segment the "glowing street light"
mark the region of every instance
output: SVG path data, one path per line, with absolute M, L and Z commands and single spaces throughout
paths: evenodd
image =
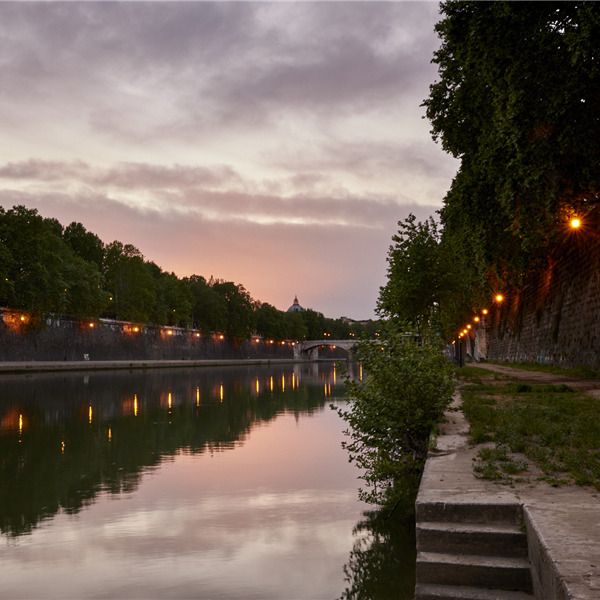
M 570 224 L 571 228 L 576 229 L 580 227 L 581 225 L 581 221 L 579 218 L 575 217 L 571 219 Z
M 478 323 L 480 320 L 481 319 L 477 316 L 474 317 L 474 322 Z
M 495 297 L 495 301 L 499 303 L 503 301 L 504 299 L 503 295 L 501 294 L 497 294 Z
M 488 313 L 488 311 L 485 307 L 483 310 L 482 308 L 482 313 L 483 315 L 487 315 Z

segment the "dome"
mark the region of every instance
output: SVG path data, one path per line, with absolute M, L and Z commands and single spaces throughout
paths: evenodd
M 297 296 L 297 294 L 294 299 L 293 303 L 287 310 L 287 312 L 299 312 L 304 311 L 304 308 L 299 304 Z

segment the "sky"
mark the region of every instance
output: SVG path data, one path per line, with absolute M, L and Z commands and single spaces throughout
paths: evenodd
M 115 240 L 135 245 L 147 259 L 182 278 L 194 274 L 241 283 L 255 299 L 286 310 L 297 295 L 301 305 L 321 312 L 327 317 L 373 318 L 380 287 L 386 283 L 387 254 L 399 221 L 414 213 L 420 221 L 438 211 L 459 164 L 432 140 L 422 104 L 438 74 L 430 59 L 440 43 L 433 29 L 439 18 L 436 2 L 228 2 L 0 2 L 0 206 L 24 205 L 65 225 L 78 221 L 108 244 Z

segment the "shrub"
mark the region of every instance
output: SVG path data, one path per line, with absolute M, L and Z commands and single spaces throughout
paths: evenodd
M 454 387 L 451 364 L 444 357 L 441 348 L 433 341 L 421 344 L 410 337 L 402 334 L 399 326 L 389 323 L 377 342 L 365 341 L 360 343 L 355 357 L 362 363 L 366 377 L 361 381 L 346 381 L 350 403 L 348 409 L 337 409 L 349 426 L 346 433 L 352 440 L 343 443 L 349 454 L 349 460 L 363 470 L 362 476 L 368 489 L 359 489 L 359 496 L 363 501 L 385 505 L 405 500 L 407 504 L 413 501 L 425 461 L 431 432 L 442 416 L 445 408 L 450 404 Z

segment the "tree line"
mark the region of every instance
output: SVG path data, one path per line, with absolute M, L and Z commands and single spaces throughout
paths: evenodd
M 6 210 L 0 206 L 0 306 L 28 311 L 35 315 L 55 314 L 91 318 L 102 317 L 150 324 L 189 327 L 206 332 L 218 331 L 235 340 L 245 340 L 255 333 L 270 339 L 322 339 L 325 332 L 333 339 L 347 339 L 365 334 L 373 335 L 378 327 L 376 322 L 361 323 L 323 317 L 322 313 L 309 309 L 299 312 L 284 312 L 267 303 L 254 300 L 242 284 L 196 275 L 180 278 L 146 259 L 136 246 L 116 241 L 107 244 L 80 223 L 74 222 L 65 227 L 56 219 L 42 217 L 37 210 L 18 205 Z
M 472 313 L 487 304 L 495 293 L 521 287 L 528 273 L 544 267 L 553 247 L 571 233 L 568 224 L 571 217 L 579 217 L 583 229 L 598 209 L 600 189 L 600 4 L 592 2 L 483 2 L 451 0 L 440 4 L 441 21 L 435 26 L 442 43 L 432 58 L 440 73 L 424 103 L 434 139 L 440 142 L 445 150 L 461 161 L 437 220 L 417 222 L 413 215 L 401 222 L 388 255 L 388 281 L 381 294 L 378 309 L 383 317 L 397 316 L 410 321 L 417 327 L 432 323 L 449 342 Z

